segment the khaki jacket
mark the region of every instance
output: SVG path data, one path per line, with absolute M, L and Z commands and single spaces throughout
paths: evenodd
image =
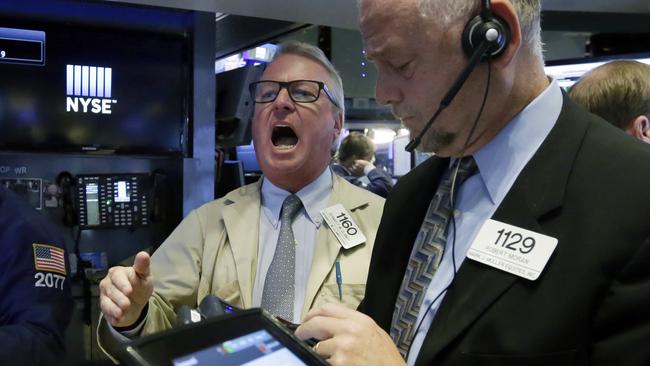
M 144 335 L 171 328 L 175 321 L 177 309 L 184 305 L 195 308 L 207 294 L 212 294 L 237 307 L 248 308 L 252 306 L 252 295 L 257 266 L 260 212 L 260 181 L 240 188 L 229 193 L 223 198 L 210 202 L 191 212 L 179 225 L 152 256 L 151 267 L 154 280 L 154 293 L 150 300 L 147 319 L 142 331 Z M 366 279 L 376 233 L 383 209 L 384 199 L 374 194 L 352 185 L 333 173 L 333 186 L 329 206 L 340 203 L 349 211 L 353 219 L 367 238 L 367 242 L 345 250 L 324 221 L 319 230 L 302 313 L 303 318 L 310 309 L 328 302 L 340 302 L 334 262 L 339 261 L 342 274 L 342 304 L 355 309 L 364 296 Z M 98 333 L 100 345 L 111 334 L 99 328 Z

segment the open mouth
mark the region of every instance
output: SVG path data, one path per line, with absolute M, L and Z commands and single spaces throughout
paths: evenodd
M 272 141 L 273 145 L 279 148 L 284 149 L 290 149 L 294 147 L 298 142 L 298 137 L 291 127 L 278 125 L 273 128 L 272 135 Z

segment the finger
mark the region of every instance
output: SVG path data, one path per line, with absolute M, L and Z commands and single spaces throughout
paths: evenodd
M 321 316 L 332 317 L 341 319 L 358 317 L 362 314 L 355 310 L 350 309 L 340 304 L 336 303 L 328 303 L 316 309 L 310 310 L 302 322 L 305 322 L 316 316 Z
M 326 359 L 330 358 L 334 353 L 336 350 L 333 339 L 329 339 L 318 342 L 313 348 L 314 352 L 315 352 L 322 357 Z
M 141 251 L 136 255 L 133 266 L 136 275 L 141 279 L 146 279 L 150 274 L 150 257 L 147 252 Z
M 308 321 L 304 322 L 296 329 L 295 334 L 298 338 L 303 339 L 315 338 L 322 340 L 330 339 L 338 334 L 343 333 L 348 322 L 345 320 L 329 317 L 321 316 L 316 316 Z
M 128 267 L 117 267 L 112 270 L 110 274 L 110 282 L 106 286 L 107 289 L 112 286 L 127 296 L 130 296 L 133 292 L 133 286 L 136 282 L 131 279 L 137 276 L 128 274 L 133 273 L 133 269 Z
M 105 286 L 105 295 L 115 304 L 121 309 L 125 311 L 131 306 L 131 302 L 128 296 L 118 289 L 109 283 L 109 284 Z
M 102 296 L 100 298 L 100 308 L 105 317 L 109 320 L 111 324 L 115 324 L 119 321 L 123 314 L 122 310 L 114 303 L 108 297 Z
M 112 325 L 116 323 L 116 322 L 112 317 L 108 316 L 105 314 L 103 314 L 104 319 L 110 324 Z

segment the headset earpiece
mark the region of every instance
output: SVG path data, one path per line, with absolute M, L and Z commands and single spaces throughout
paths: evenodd
M 489 58 L 497 58 L 507 48 L 510 38 L 510 31 L 507 23 L 500 18 L 490 15 L 488 19 L 484 19 L 482 15 L 479 15 L 470 20 L 463 31 L 462 44 L 465 53 L 469 58 L 482 40 L 486 39 L 491 43 L 483 56 L 482 60 Z

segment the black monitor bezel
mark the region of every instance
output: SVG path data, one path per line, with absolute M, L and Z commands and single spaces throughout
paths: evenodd
M 186 29 L 169 29 L 159 28 L 151 29 L 135 25 L 126 26 L 117 24 L 96 24 L 79 20 L 69 21 L 64 21 L 36 16 L 27 15 L 14 17 L 5 14 L 0 16 L 3 23 L 1 26 L 16 29 L 45 31 L 45 50 L 47 50 L 49 32 L 55 31 L 64 33 L 76 30 L 81 33 L 87 30 L 104 34 L 115 34 L 119 37 L 135 37 L 145 42 L 149 39 L 171 42 L 182 47 L 180 70 L 181 75 L 180 82 L 182 89 L 177 92 L 183 96 L 179 103 L 181 109 L 177 121 L 169 130 L 174 129 L 178 131 L 176 143 L 161 145 L 136 143 L 137 138 L 132 138 L 126 143 L 105 142 L 100 139 L 81 143 L 65 142 L 49 137 L 45 141 L 31 142 L 8 140 L 4 141 L 0 140 L 0 151 L 11 153 L 24 153 L 41 152 L 67 154 L 79 154 L 87 156 L 97 155 L 102 156 L 108 155 L 131 156 L 187 157 L 191 156 L 192 140 L 191 135 L 193 127 L 193 81 L 192 77 L 194 68 L 192 34 Z M 41 67 L 45 66 L 22 65 L 13 63 L 11 67 Z M 51 121 L 39 121 L 39 124 L 51 123 Z M 62 123 L 63 119 L 57 119 L 56 123 Z
M 260 308 L 254 308 L 237 312 L 171 329 L 134 340 L 126 349 L 124 361 L 130 365 L 172 365 L 172 360 L 235 338 L 261 330 L 267 331 L 295 355 L 308 365 L 327 365 L 327 363 L 308 346 Z

